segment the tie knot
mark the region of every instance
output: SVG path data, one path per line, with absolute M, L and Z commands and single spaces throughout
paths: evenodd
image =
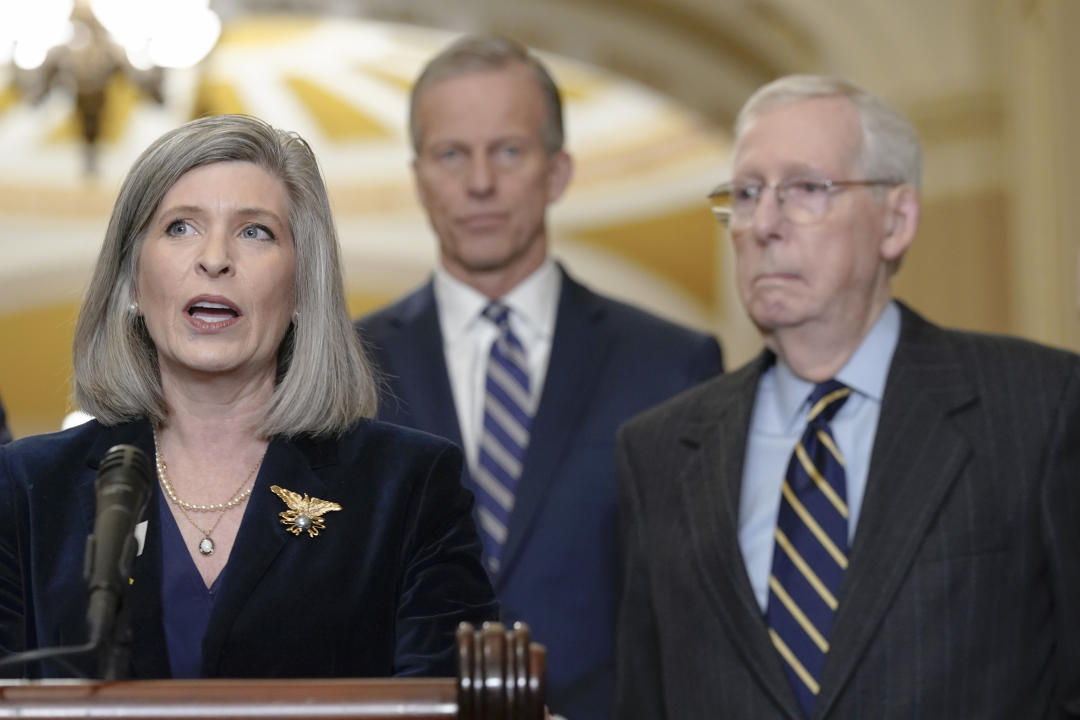
M 851 388 L 836 380 L 829 380 L 815 386 L 809 397 L 811 407 L 808 417 L 808 422 L 812 422 L 820 418 L 820 422 L 829 423 L 843 405 L 851 393 Z
M 505 332 L 508 328 L 509 308 L 500 301 L 495 300 L 489 303 L 482 311 L 482 315 L 498 327 L 500 331 Z

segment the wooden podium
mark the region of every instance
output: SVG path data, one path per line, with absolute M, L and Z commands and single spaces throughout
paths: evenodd
M 459 671 L 458 679 L 196 680 L 125 681 L 108 683 L 84 681 L 0 681 L 0 718 L 47 718 L 51 720 L 121 718 L 128 720 L 196 719 L 287 719 L 388 720 L 396 718 L 482 720 L 543 720 L 544 712 L 545 649 L 539 644 L 530 642 L 527 627 L 519 624 L 507 632 L 499 623 L 487 623 L 478 631 L 465 623 L 458 629 Z

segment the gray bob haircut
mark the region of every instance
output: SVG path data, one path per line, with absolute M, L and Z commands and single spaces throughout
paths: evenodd
M 548 154 L 555 154 L 563 149 L 565 137 L 561 96 L 558 88 L 546 67 L 521 44 L 511 39 L 499 36 L 467 35 L 458 39 L 430 60 L 422 70 L 410 91 L 409 124 L 414 153 L 420 154 L 422 134 L 417 111 L 419 99 L 430 86 L 449 78 L 477 72 L 500 70 L 516 63 L 522 64 L 532 71 L 545 102 L 546 112 L 542 134 L 543 145 Z
M 749 124 L 758 116 L 777 107 L 808 99 L 831 97 L 843 97 L 851 102 L 859 118 L 863 134 L 855 163 L 868 179 L 883 179 L 894 180 L 919 188 L 921 184 L 922 164 L 920 140 L 916 131 L 905 117 L 895 108 L 880 98 L 845 80 L 836 77 L 817 75 L 789 75 L 778 79 L 758 89 L 745 103 L 737 116 L 734 129 L 736 145 Z
M 161 426 L 168 416 L 158 369 L 157 352 L 141 318 L 134 312 L 139 258 L 149 224 L 162 199 L 182 175 L 195 168 L 218 162 L 250 162 L 282 181 L 289 200 L 289 223 L 293 238 L 296 267 L 294 305 L 297 312 L 278 349 L 277 382 L 258 431 L 262 436 L 335 435 L 375 412 L 377 387 L 345 305 L 337 236 L 322 176 L 310 146 L 298 135 L 276 129 L 258 119 L 237 114 L 199 118 L 162 135 L 139 156 L 122 184 L 77 322 L 73 349 L 75 398 L 80 407 L 108 426 L 144 417 Z

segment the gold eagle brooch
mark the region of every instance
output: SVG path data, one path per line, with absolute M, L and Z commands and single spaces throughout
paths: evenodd
M 324 514 L 331 511 L 338 511 L 343 508 L 337 503 L 308 496 L 306 492 L 302 495 L 273 484 L 270 489 L 283 500 L 289 509 L 279 513 L 282 524 L 287 526 L 287 531 L 298 536 L 301 532 L 306 530 L 309 536 L 313 538 L 318 535 L 320 530 L 325 530 Z

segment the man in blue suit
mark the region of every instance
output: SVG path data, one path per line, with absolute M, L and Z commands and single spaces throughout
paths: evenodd
M 598 295 L 575 281 L 549 256 L 545 220 L 547 206 L 559 198 L 571 178 L 572 160 L 564 150 L 560 94 L 546 69 L 522 47 L 506 39 L 466 37 L 451 45 L 427 65 L 413 88 L 410 113 L 416 188 L 439 242 L 440 259 L 432 280 L 395 304 L 359 321 L 358 328 L 386 379 L 380 417 L 454 439 L 465 449 L 488 571 L 493 578 L 505 622 L 524 620 L 548 650 L 548 697 L 551 710 L 574 720 L 600 720 L 611 717 L 614 622 L 618 591 L 613 435 L 621 421 L 721 371 L 721 352 L 716 340 Z

